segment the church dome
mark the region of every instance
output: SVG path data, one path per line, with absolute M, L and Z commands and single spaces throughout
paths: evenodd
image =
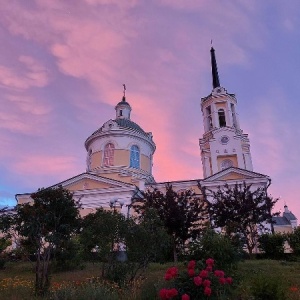
M 118 118 L 114 120 L 111 120 L 116 123 L 121 127 L 125 129 L 129 129 L 140 133 L 144 135 L 146 136 L 144 137 L 148 137 L 148 133 L 145 132 L 139 125 L 132 121 L 128 119 L 122 119 Z M 102 127 L 101 127 L 93 133 L 92 134 L 87 140 L 91 138 L 93 136 L 98 134 L 99 133 L 103 132 L 103 129 L 105 132 L 105 125 L 104 123 Z
M 125 95 L 122 99 L 122 101 L 120 101 L 117 105 L 117 106 L 120 105 L 125 105 L 130 106 L 130 105 L 126 100 Z
M 152 173 L 152 164 L 153 157 L 156 147 L 152 137 L 152 133 L 144 131 L 141 127 L 130 119 L 131 107 L 124 95 L 121 101 L 115 106 L 116 114 L 116 118 L 107 121 L 87 138 L 85 142 L 85 147 L 87 151 L 87 171 L 99 174 L 99 175 L 126 182 L 134 182 L 142 180 L 148 183 L 155 182 Z

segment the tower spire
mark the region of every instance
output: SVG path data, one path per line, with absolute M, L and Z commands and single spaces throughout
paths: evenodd
M 127 85 L 123 84 L 123 94 L 122 101 L 125 102 L 126 100 L 126 86 Z
M 213 88 L 220 87 L 220 84 L 218 72 L 216 59 L 215 55 L 215 51 L 213 47 L 212 46 L 210 51 L 211 53 L 211 60 L 212 74 L 213 84 Z

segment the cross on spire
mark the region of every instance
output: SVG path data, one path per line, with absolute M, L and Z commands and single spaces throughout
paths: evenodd
M 126 86 L 127 85 L 123 84 L 123 98 L 125 102 L 126 90 Z

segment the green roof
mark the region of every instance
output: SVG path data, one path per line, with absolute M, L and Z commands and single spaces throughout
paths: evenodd
M 139 125 L 132 121 L 128 119 L 123 119 L 119 118 L 112 121 L 116 122 L 120 127 L 127 129 L 131 129 L 142 134 L 147 137 L 148 137 L 148 135 Z M 92 134 L 91 136 L 97 135 L 97 134 L 102 132 L 102 128 L 104 127 L 101 127 L 93 133 Z

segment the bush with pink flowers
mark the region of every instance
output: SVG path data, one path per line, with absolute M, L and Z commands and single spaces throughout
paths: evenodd
M 206 299 L 217 300 L 226 299 L 230 292 L 233 279 L 225 275 L 224 271 L 220 270 L 214 270 L 214 260 L 210 258 L 206 260 L 205 264 L 192 260 L 188 263 L 187 268 L 184 272 L 179 273 L 177 267 L 172 267 L 167 270 L 164 279 L 168 281 L 169 287 L 172 282 L 172 286 L 168 288 L 164 288 L 159 291 L 159 296 L 161 300 L 197 300 Z

